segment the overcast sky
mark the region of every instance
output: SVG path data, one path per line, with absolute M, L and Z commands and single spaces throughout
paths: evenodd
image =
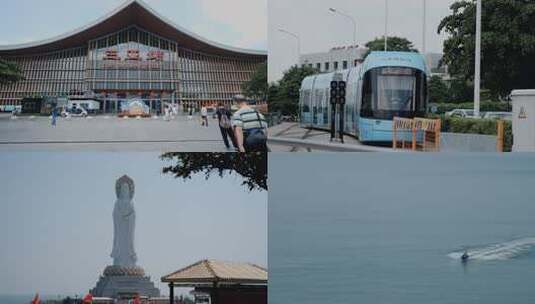
M 2 190 L 0 208 L 0 294 L 12 294 L 71 295 L 85 293 L 94 286 L 105 267 L 112 264 L 111 256 L 113 232 L 112 212 L 116 198 L 115 180 L 126 173 L 135 181 L 135 195 L 133 200 L 136 211 L 135 245 L 139 265 L 143 267 L 164 294 L 168 294 L 168 287 L 158 282 L 162 276 L 205 258 L 252 263 L 267 266 L 267 192 L 250 192 L 241 183 L 241 179 L 234 175 L 220 178 L 216 175 L 208 180 L 198 175 L 185 182 L 161 173 L 162 166 L 170 164 L 159 159 L 156 153 L 1 153 L 0 158 L 0 186 Z
M 228 45 L 250 49 L 256 49 L 267 50 L 266 26 L 267 22 L 267 0 L 143 0 L 160 14 L 171 20 L 175 23 L 208 39 Z M 50 38 L 68 32 L 98 19 L 123 4 L 127 0 L 93 0 L 89 1 L 55 0 L 2 0 L 1 8 L 2 14 L 0 21 L 0 45 L 12 44 L 28 42 Z
M 295 39 L 278 31 L 279 27 L 301 36 L 301 53 L 324 52 L 335 46 L 351 45 L 353 38 L 353 27 L 351 21 L 347 18 L 329 13 L 328 8 L 332 7 L 352 16 L 357 20 L 357 43 L 361 45 L 384 34 L 385 0 L 291 0 L 269 0 L 268 7 L 269 74 L 269 82 L 279 80 L 285 70 L 297 63 L 297 44 Z M 422 0 L 389 0 L 389 35 L 405 37 L 412 41 L 419 50 L 422 46 L 422 23 L 423 9 Z M 449 7 L 455 0 L 427 0 L 427 26 L 426 35 L 428 52 L 441 52 L 445 35 L 437 35 L 437 29 L 441 19 L 450 13 Z

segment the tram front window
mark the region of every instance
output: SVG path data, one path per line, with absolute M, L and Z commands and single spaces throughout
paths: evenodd
M 412 117 L 425 114 L 426 105 L 426 89 L 425 74 L 418 70 L 407 68 L 377 68 L 369 71 L 365 74 L 363 88 L 363 96 L 361 112 L 361 116 L 366 118 L 385 119 L 391 119 L 395 116 L 404 117 Z
M 414 76 L 379 76 L 377 79 L 377 103 L 375 107 L 377 110 L 400 111 L 413 111 L 415 105 L 414 98 L 415 86 L 416 80 Z

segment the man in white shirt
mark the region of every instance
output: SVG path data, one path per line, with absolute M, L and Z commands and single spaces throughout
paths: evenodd
M 202 126 L 204 126 L 208 127 L 208 112 L 206 107 L 204 105 L 201 109 L 201 120 Z
M 240 109 L 236 112 L 235 112 L 232 118 L 232 126 L 234 127 L 235 137 L 238 147 L 239 152 L 267 152 L 267 123 L 265 120 L 264 116 L 254 109 L 249 106 L 245 97 L 241 95 L 236 95 L 235 100 L 239 103 Z

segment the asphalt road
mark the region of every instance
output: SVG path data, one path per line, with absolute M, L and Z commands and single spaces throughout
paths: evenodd
M 180 115 L 169 121 L 165 121 L 162 117 L 138 119 L 134 118 L 124 119 L 109 115 L 103 115 L 86 118 L 73 118 L 67 119 L 59 118 L 56 126 L 52 126 L 50 118 L 37 116 L 22 116 L 13 120 L 9 114 L 0 114 L 0 151 L 34 150 L 87 151 L 146 151 L 175 152 L 228 152 L 222 141 L 217 121 L 211 118 L 209 127 L 201 127 L 198 115 L 192 119 Z
M 274 136 L 284 138 L 309 140 L 328 145 L 330 142 L 330 133 L 325 131 L 301 128 L 298 123 L 293 123 L 285 122 L 270 128 L 269 131 L 270 136 Z M 269 144 L 270 151 L 275 152 L 318 152 L 321 150 L 314 150 L 312 149 L 295 147 L 284 145 Z M 350 136 L 344 136 L 344 139 L 347 145 L 363 146 L 357 139 Z

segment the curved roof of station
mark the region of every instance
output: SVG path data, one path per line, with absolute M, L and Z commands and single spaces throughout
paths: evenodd
M 134 25 L 167 39 L 179 42 L 180 45 L 185 46 L 191 49 L 205 53 L 227 56 L 243 56 L 266 57 L 268 52 L 259 50 L 250 50 L 233 47 L 214 42 L 200 36 L 182 27 L 175 24 L 167 18 L 163 17 L 141 0 L 129 0 L 113 11 L 99 19 L 87 25 L 56 37 L 40 41 L 21 44 L 0 46 L 0 55 L 14 55 L 44 53 L 51 52 L 63 49 L 81 46 L 93 39 L 115 32 L 119 31 L 127 27 Z

